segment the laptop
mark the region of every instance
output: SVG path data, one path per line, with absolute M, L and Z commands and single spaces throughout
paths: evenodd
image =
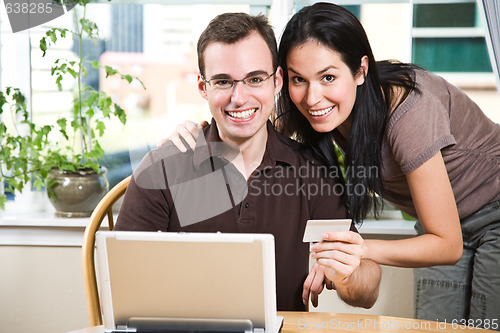
M 97 277 L 105 332 L 237 332 L 278 333 L 282 326 L 283 318 L 277 315 L 276 302 L 274 237 L 269 234 L 192 233 L 101 231 L 96 233 Z

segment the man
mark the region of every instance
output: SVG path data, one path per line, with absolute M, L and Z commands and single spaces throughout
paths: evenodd
M 201 35 L 198 44 L 199 77 L 198 82 L 199 92 L 208 102 L 213 118 L 212 123 L 197 140 L 195 149 L 182 155 L 172 144 L 167 144 L 149 153 L 135 171 L 125 196 L 115 230 L 272 233 L 275 237 L 278 310 L 306 310 L 309 296 L 315 306 L 324 284 L 328 288 L 335 288 L 342 299 L 353 306 L 371 307 L 377 299 L 381 268 L 373 262 L 361 259 L 363 253 L 362 238 L 355 232 L 328 233 L 329 240 L 337 241 L 339 250 L 331 252 L 331 258 L 318 260 L 308 275 L 309 245 L 302 242 L 306 221 L 310 219 L 345 218 L 346 211 L 339 196 L 332 193 L 338 184 L 332 177 L 325 177 L 326 169 L 320 165 L 299 145 L 276 132 L 268 119 L 274 111 L 274 99 L 283 86 L 283 71 L 277 64 L 277 47 L 273 30 L 263 15 L 255 17 L 240 13 L 221 14 L 213 20 Z

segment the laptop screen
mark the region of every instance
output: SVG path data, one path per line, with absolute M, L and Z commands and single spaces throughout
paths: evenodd
M 131 232 L 99 232 L 96 236 L 100 292 L 105 329 L 129 328 L 132 319 L 168 324 L 172 320 L 178 322 L 215 321 L 250 321 L 253 327 L 271 331 L 277 326 L 275 285 L 274 240 L 273 235 L 261 234 L 183 233 Z

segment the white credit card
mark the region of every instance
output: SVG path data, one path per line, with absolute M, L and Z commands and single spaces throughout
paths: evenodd
M 303 242 L 319 242 L 323 240 L 322 235 L 327 232 L 344 231 L 349 231 L 352 221 L 351 219 L 331 219 L 329 220 L 308 220 L 306 226 L 303 238 Z

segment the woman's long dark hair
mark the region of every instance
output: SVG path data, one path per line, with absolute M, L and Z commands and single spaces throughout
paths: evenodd
M 346 202 L 352 219 L 360 224 L 367 214 L 373 207 L 376 216 L 381 208 L 380 202 L 373 194 L 381 194 L 382 186 L 380 170 L 381 164 L 381 148 L 384 130 L 391 104 L 394 99 L 394 87 L 403 87 L 404 94 L 400 100 L 404 100 L 412 90 L 416 89 L 414 78 L 414 66 L 397 62 L 375 62 L 367 36 L 359 20 L 350 12 L 342 7 L 329 3 L 318 3 L 304 8 L 294 15 L 285 28 L 279 47 L 279 63 L 284 72 L 284 84 L 277 109 L 277 118 L 274 125 L 286 135 L 291 136 L 312 148 L 315 152 L 327 165 L 338 167 L 338 161 L 335 151 L 335 142 L 344 150 L 346 175 L 344 191 Z M 364 84 L 357 87 L 356 100 L 351 114 L 352 122 L 349 138 L 345 142 L 336 129 L 327 133 L 316 132 L 290 99 L 288 85 L 289 80 L 286 58 L 291 49 L 308 41 L 315 41 L 339 53 L 343 61 L 349 68 L 354 77 L 361 71 L 361 58 L 367 55 L 369 62 Z

